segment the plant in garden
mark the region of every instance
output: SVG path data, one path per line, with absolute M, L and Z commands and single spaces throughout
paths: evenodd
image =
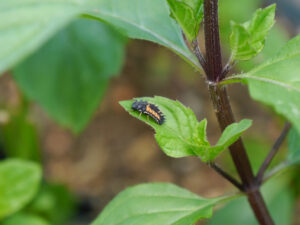
M 300 130 L 300 63 L 300 36 L 293 38 L 266 61 L 246 72 L 232 74 L 234 65 L 253 58 L 263 50 L 267 36 L 275 21 L 275 4 L 257 10 L 249 20 L 242 23 L 232 21 L 229 42 L 231 53 L 227 63 L 223 63 L 220 39 L 218 0 L 104 0 L 68 1 L 60 0 L 39 2 L 35 0 L 20 1 L 16 0 L 0 3 L 0 17 L 5 19 L 6 23 L 0 26 L 0 73 L 19 63 L 13 70 L 13 74 L 17 82 L 27 97 L 40 103 L 55 120 L 77 132 L 83 129 L 103 94 L 110 76 L 116 74 L 120 68 L 123 56 L 124 36 L 147 40 L 163 45 L 179 55 L 205 77 L 211 99 L 222 134 L 216 144 L 212 145 L 206 138 L 207 119 L 198 121 L 193 111 L 179 102 L 158 96 L 153 98 L 145 97 L 121 102 L 122 107 L 133 116 L 142 120 L 155 129 L 155 138 L 160 147 L 168 156 L 176 158 L 190 156 L 199 158 L 235 186 L 241 193 L 208 200 L 172 184 L 156 183 L 138 185 L 127 189 L 121 193 L 109 204 L 92 224 L 97 225 L 131 224 L 191 225 L 203 218 L 208 218 L 212 216 L 214 206 L 245 195 L 258 222 L 263 225 L 275 224 L 260 190 L 266 180 L 289 167 L 300 162 L 299 136 Z M 236 122 L 231 108 L 227 91 L 227 85 L 241 82 L 248 86 L 252 98 L 272 107 L 279 114 L 286 118 L 287 122 L 281 134 L 274 144 L 258 172 L 254 174 L 241 136 L 251 125 L 251 120 L 246 119 Z M 144 113 L 131 108 L 136 99 L 155 105 L 164 117 L 165 121 L 158 123 Z M 236 179 L 217 165 L 215 159 L 228 148 L 240 179 Z M 286 160 L 270 171 L 266 172 L 271 162 L 285 138 L 289 131 L 289 152 Z M 37 52 L 32 53 L 52 35 L 77 16 L 104 22 L 116 28 L 122 35 L 113 30 L 107 25 L 93 21 L 81 20 L 71 24 L 68 28 L 60 32 Z M 7 212 L 0 209 L 0 215 L 5 216 L 19 210 L 19 205 Z M 18 36 L 13 38 L 9 32 L 18 26 Z M 205 42 L 205 55 L 200 48 L 199 41 Z M 27 19 L 16 19 L 12 12 L 17 13 Z M 108 48 L 110 54 L 101 54 L 102 48 Z M 204 38 L 199 33 L 200 25 L 204 27 Z M 3 207 L 11 204 L 0 197 Z M 90 36 L 102 34 L 96 41 Z M 62 86 L 58 85 L 62 79 L 68 80 Z M 18 63 L 29 54 L 33 55 Z M 25 201 L 20 198 L 21 204 Z

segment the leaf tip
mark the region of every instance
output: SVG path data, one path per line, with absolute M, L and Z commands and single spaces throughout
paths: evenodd
M 251 125 L 252 127 L 253 121 L 254 120 L 249 119 L 244 119 L 239 122 L 239 123 L 244 125 L 247 130 Z
M 122 107 L 127 111 L 129 111 L 131 108 L 131 104 L 132 106 L 133 99 L 131 100 L 123 100 L 118 102 L 121 106 Z

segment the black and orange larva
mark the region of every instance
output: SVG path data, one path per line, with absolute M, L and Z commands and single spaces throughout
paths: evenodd
M 163 114 L 156 105 L 149 103 L 146 101 L 141 100 L 139 101 L 135 100 L 132 105 L 132 109 L 140 112 L 141 113 L 148 115 L 154 119 L 159 125 L 162 125 L 165 120 L 165 118 Z

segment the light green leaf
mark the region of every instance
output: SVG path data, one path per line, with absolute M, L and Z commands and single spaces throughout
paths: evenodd
M 222 134 L 216 145 L 209 148 L 208 160 L 211 161 L 215 159 L 220 153 L 222 151 L 227 148 L 239 139 L 243 132 L 244 132 L 252 125 L 252 121 L 247 119 L 244 119 L 237 123 L 232 124 L 227 127 L 226 128 Z
M 38 164 L 30 162 L 14 159 L 6 160 L 0 162 L 0 219 L 8 216 L 14 213 L 19 210 L 27 204 L 33 198 L 37 191 L 40 183 L 41 177 L 41 169 Z
M 156 132 L 155 137 L 158 144 L 167 155 L 173 157 L 198 156 L 205 162 L 212 161 L 225 149 L 235 142 L 246 129 L 250 127 L 252 121 L 248 120 L 243 120 L 239 123 L 235 123 L 227 127 L 218 142 L 216 146 L 211 146 L 207 140 L 206 135 L 206 130 L 207 122 L 205 118 L 200 122 L 198 122 L 196 117 L 192 110 L 182 105 L 180 102 L 157 96 L 153 98 L 147 97 L 135 99 L 138 101 L 142 100 L 156 105 L 163 114 L 165 118 L 165 122 L 161 125 L 157 124 L 154 120 L 150 119 L 148 120 L 146 115 L 140 115 L 139 111 L 134 111 L 131 107 L 134 101 L 135 100 L 123 101 L 119 103 L 133 116 L 140 119 L 155 129 Z
M 219 2 L 219 15 L 220 31 L 220 35 L 222 43 L 223 50 L 230 54 L 230 47 L 229 38 L 232 31 L 230 21 L 234 21 L 237 23 L 242 23 L 252 17 L 254 13 L 261 5 L 261 0 L 245 0 L 241 1 L 231 0 L 223 0 Z M 263 61 L 273 56 L 277 53 L 278 49 L 282 47 L 289 39 L 288 35 L 285 29 L 278 24 L 275 23 L 267 37 L 265 41 L 265 45 L 262 51 L 257 56 L 250 60 L 246 61 L 238 61 L 236 65 L 237 68 L 243 71 L 248 71 L 258 65 Z
M 180 28 L 173 19 L 169 17 L 170 12 L 166 0 L 102 0 L 93 6 L 93 11 L 87 14 L 87 16 L 104 21 L 114 26 L 129 37 L 139 39 L 148 40 L 162 45 L 174 51 L 199 70 L 200 66 L 194 55 L 189 50 L 184 41 Z
M 190 42 L 194 40 L 197 36 L 199 31 L 201 20 L 202 22 L 203 16 L 203 0 L 167 0 L 168 3 L 170 7 L 171 13 L 171 15 L 180 25 L 187 38 Z
M 100 215 L 91 225 L 141 225 L 139 224 L 148 225 L 192 225 L 198 220 L 204 218 L 208 218 L 212 216 L 212 210 L 215 205 L 234 198 L 233 196 L 210 199 L 202 198 L 186 190 L 171 184 L 155 183 L 151 183 L 147 184 L 142 184 L 129 188 L 122 192 L 109 203 Z
M 198 152 L 203 152 L 209 144 L 205 141 L 206 137 L 206 119 L 200 123 L 198 122 L 196 117 L 191 109 L 184 106 L 178 101 L 173 101 L 166 98 L 156 96 L 153 98 L 148 97 L 142 98 L 137 98 L 136 100 L 142 100 L 156 105 L 161 111 L 165 117 L 165 122 L 161 125 L 157 124 L 151 117 L 148 121 L 146 114 L 139 117 L 140 113 L 131 109 L 132 104 L 135 100 L 124 101 L 119 103 L 133 116 L 140 119 L 155 129 L 156 132 L 155 137 L 158 143 L 164 152 L 168 155 L 172 157 L 183 157 L 192 155 L 196 156 L 196 148 Z
M 273 107 L 276 112 L 283 115 L 295 125 L 296 129 L 300 132 L 300 76 L 299 77 L 300 69 L 300 35 L 287 43 L 274 57 L 250 71 L 250 72 L 229 77 L 224 83 L 240 82 L 241 81 L 248 84 L 251 97 Z
M 230 37 L 230 43 L 232 51 L 232 60 L 247 60 L 253 57 L 257 54 L 256 50 L 252 47 L 250 41 L 249 43 L 250 35 L 249 33 L 244 26 L 236 23 L 232 22 L 232 33 Z
M 81 131 L 85 126 L 98 106 L 104 94 L 108 84 L 109 77 L 119 73 L 124 57 L 124 45 L 125 39 L 108 26 L 98 22 L 81 19 L 71 24 L 64 30 L 60 32 L 37 52 L 22 63 L 14 70 L 14 77 L 22 90 L 28 98 L 38 102 L 54 119 L 64 126 L 70 128 L 76 132 Z
M 1 221 L 0 225 L 50 225 L 47 221 L 42 218 L 38 216 L 26 213 L 19 213 L 17 214 L 12 216 L 6 219 L 2 222 Z
M 6 70 L 9 69 L 22 59 L 36 50 L 50 37 L 84 9 L 84 5 L 85 1 L 71 0 L 42 0 L 44 1 L 36 0 L 13 0 L 5 1 L 0 1 L 0 74 Z
M 274 24 L 275 13 L 276 5 L 274 4 L 262 9 L 258 9 L 251 20 L 246 22 L 243 24 L 239 24 L 232 22 L 232 32 L 230 38 L 230 43 L 232 51 L 232 61 L 237 60 L 248 60 L 252 58 L 262 51 L 265 41 L 267 34 Z
M 288 139 L 288 152 L 287 161 L 288 161 L 290 165 L 299 164 L 300 164 L 300 136 L 299 131 L 294 128 L 289 132 Z

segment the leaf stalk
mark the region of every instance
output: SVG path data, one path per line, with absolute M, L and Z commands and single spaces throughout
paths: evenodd
M 291 127 L 291 125 L 290 123 L 286 123 L 280 135 L 269 152 L 269 153 L 266 158 L 259 170 L 259 171 L 256 177 L 257 182 L 260 186 L 262 184 L 263 178 L 266 171 L 272 161 L 286 137 Z

